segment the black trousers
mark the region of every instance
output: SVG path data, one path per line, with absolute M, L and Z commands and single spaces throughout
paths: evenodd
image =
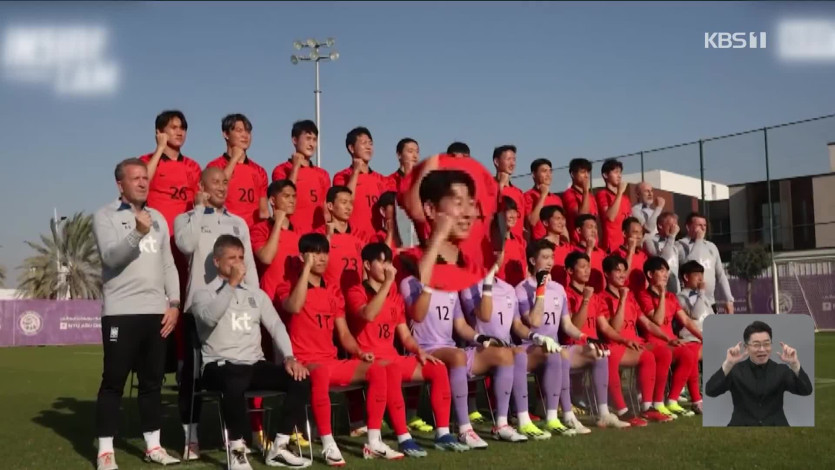
M 250 390 L 285 391 L 286 395 L 278 411 L 276 433 L 288 435 L 293 433 L 294 426 L 298 425 L 300 430 L 305 419 L 305 407 L 309 403 L 310 389 L 309 378 L 298 382 L 288 374 L 283 366 L 263 361 L 250 365 L 234 364 L 227 362 L 222 364 L 215 362 L 206 365 L 203 372 L 203 385 L 209 390 L 218 391 L 223 394 L 221 405 L 231 440 L 243 439 L 248 433 L 250 428 L 247 412 L 247 403 L 243 393 Z
M 98 394 L 96 410 L 96 434 L 101 437 L 115 436 L 118 430 L 121 401 L 126 380 L 131 370 L 136 372 L 139 384 L 137 401 L 139 409 L 142 433 L 161 429 L 161 391 L 166 356 L 165 339 L 160 335 L 162 314 L 125 315 L 107 316 L 102 318 L 103 369 L 101 385 Z
M 194 316 L 190 313 L 185 313 L 182 318 L 183 335 L 184 345 L 184 356 L 182 368 L 180 374 L 180 384 L 178 390 L 178 406 L 180 414 L 181 423 L 186 424 L 199 423 L 200 421 L 202 406 L 202 401 L 199 397 L 195 397 L 193 415 L 191 410 L 192 402 L 191 404 L 192 383 L 194 382 L 194 390 L 199 391 L 203 389 L 201 379 L 198 377 L 195 382 L 195 353 L 194 348 L 199 346 L 199 341 L 196 337 L 196 329 Z M 199 368 L 200 359 L 198 354 L 197 361 L 197 365 Z

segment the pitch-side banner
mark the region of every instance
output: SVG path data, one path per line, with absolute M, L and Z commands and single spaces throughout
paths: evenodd
M 0 347 L 17 346 L 97 344 L 101 344 L 101 302 L 81 300 L 64 301 L 42 300 L 8 300 L 0 302 Z
M 817 329 L 835 329 L 835 276 L 827 275 L 809 275 L 805 276 L 780 278 L 779 287 L 779 313 L 804 314 L 811 314 Z M 771 278 L 759 278 L 752 283 L 752 312 L 749 312 L 746 300 L 746 282 L 734 278 L 730 280 L 731 287 L 735 300 L 735 311 L 739 313 L 775 313 L 774 305 L 773 286 Z

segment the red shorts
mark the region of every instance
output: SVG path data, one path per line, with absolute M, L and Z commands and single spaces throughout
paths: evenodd
M 358 367 L 363 364 L 363 361 L 356 359 L 341 360 L 335 359 L 330 360 L 318 361 L 303 364 L 306 366 L 315 364 L 317 369 L 328 369 L 329 386 L 346 386 L 352 383 L 355 373 Z M 322 374 L 320 372 L 315 375 Z
M 397 355 L 399 356 L 381 357 L 378 360 L 396 364 L 401 372 L 401 380 L 404 382 L 412 381 L 415 371 L 419 365 L 417 357 L 413 355 L 403 356 Z

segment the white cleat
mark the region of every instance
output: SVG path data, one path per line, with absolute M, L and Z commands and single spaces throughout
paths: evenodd
M 311 465 L 310 461 L 296 455 L 287 449 L 287 445 L 279 445 L 276 441 L 271 445 L 264 462 L 270 467 L 305 468 Z
M 156 448 L 146 451 L 144 460 L 149 463 L 156 463 L 160 464 L 164 466 L 175 464 L 179 464 L 180 460 L 169 455 L 166 450 L 161 447 L 156 447 Z
M 524 442 L 528 441 L 528 437 L 518 432 L 512 427 L 508 425 L 504 425 L 499 427 L 494 427 L 492 430 L 492 434 L 495 440 L 501 440 L 509 442 Z
M 365 444 L 363 448 L 363 455 L 364 459 L 374 459 L 395 460 L 399 460 L 404 458 L 406 454 L 396 451 L 381 441 L 371 442 Z
M 199 448 L 198 443 L 192 442 L 184 448 L 183 456 L 182 461 L 195 461 L 200 459 Z
M 459 442 L 467 445 L 471 449 L 485 449 L 489 446 L 485 441 L 476 434 L 474 430 L 470 429 L 464 432 L 459 434 Z
M 334 443 L 323 448 L 322 452 L 322 456 L 328 466 L 340 467 L 345 465 L 345 461 L 341 453 L 338 448 Z
M 600 418 L 597 422 L 597 426 L 601 428 L 610 428 L 621 429 L 631 427 L 630 423 L 622 421 L 614 414 L 610 413 L 605 416 Z
M 97 470 L 119 470 L 115 460 L 115 454 L 112 452 L 107 452 L 102 454 L 97 457 Z
M 583 425 L 577 418 L 576 415 L 570 419 L 566 419 L 564 424 L 567 427 L 574 430 L 578 434 L 587 434 L 591 433 L 591 430 Z
M 245 446 L 229 450 L 231 453 L 231 465 L 229 466 L 229 470 L 253 470 L 248 460 Z

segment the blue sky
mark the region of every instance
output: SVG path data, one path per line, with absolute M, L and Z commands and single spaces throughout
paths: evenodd
M 777 21 L 790 16 L 835 18 L 835 6 L 826 4 L 684 3 L 585 4 L 529 2 L 507 3 L 301 3 L 0 3 L 0 33 L 19 24 L 97 24 L 110 28 L 107 55 L 119 63 L 122 81 L 113 96 L 73 98 L 55 96 L 49 87 L 0 80 L 3 170 L 0 174 L 0 262 L 12 269 L 31 253 L 22 242 L 46 231 L 53 206 L 63 214 L 95 210 L 116 195 L 111 173 L 117 160 L 153 151 L 153 118 L 161 109 L 178 108 L 186 112 L 190 127 L 184 153 L 204 164 L 224 151 L 220 130 L 220 117 L 231 112 L 245 112 L 255 124 L 250 156 L 269 170 L 291 153 L 289 131 L 293 120 L 313 117 L 313 64 L 291 65 L 294 39 L 336 37 L 340 60 L 322 65 L 322 129 L 323 165 L 332 175 L 350 163 L 344 148 L 344 134 L 355 125 L 369 126 L 375 138 L 375 170 L 389 172 L 395 170 L 394 145 L 404 135 L 419 139 L 423 156 L 441 151 L 454 139 L 468 142 L 477 158 L 487 163 L 494 145 L 518 144 L 520 173 L 538 156 L 547 156 L 559 167 L 575 156 L 601 158 L 835 112 L 835 64 L 789 65 L 779 62 L 774 49 L 705 50 L 705 31 L 766 31 L 773 46 Z M 825 143 L 835 139 L 835 119 L 770 134 L 773 177 L 781 177 L 829 171 Z M 706 177 L 726 183 L 764 179 L 761 135 L 707 144 Z M 697 147 L 646 156 L 646 169 L 662 168 L 698 176 Z M 627 172 L 639 169 L 637 158 L 626 161 Z M 568 181 L 562 171 L 554 187 L 561 190 Z

